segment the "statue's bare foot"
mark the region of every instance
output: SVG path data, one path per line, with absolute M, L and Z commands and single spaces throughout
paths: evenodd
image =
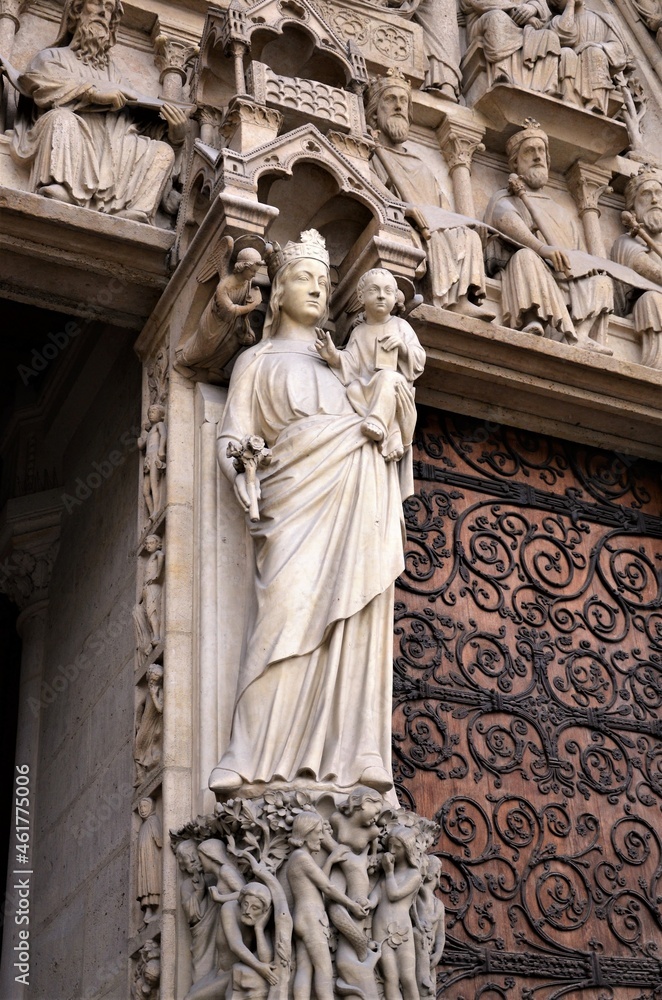
M 538 320 L 534 320 L 526 324 L 523 328 L 521 332 L 529 333 L 538 336 L 544 336 L 545 332 L 543 324 Z
M 386 462 L 399 461 L 403 456 L 404 452 L 402 448 L 397 448 L 384 455 L 384 456 Z
M 69 204 L 75 204 L 75 200 L 64 185 L 57 183 L 53 183 L 38 188 L 37 193 L 47 198 Z
M 613 351 L 605 345 L 603 345 L 594 340 L 588 339 L 584 340 L 580 340 L 576 346 L 587 350 L 607 356 L 613 356 Z
M 384 431 L 375 421 L 365 420 L 361 425 L 361 431 L 365 436 L 374 441 L 379 443 L 383 441 L 384 437 Z
M 215 767 L 211 773 L 209 781 L 209 788 L 217 794 L 227 794 L 238 790 L 241 786 L 243 782 L 241 776 L 236 772 L 232 770 L 219 767 Z
M 376 766 L 371 766 L 364 769 L 359 779 L 359 784 L 365 785 L 378 791 L 383 792 L 390 790 L 393 786 L 392 776 L 384 768 Z
M 117 217 L 145 224 L 150 224 L 150 219 L 146 212 L 133 209 L 125 209 L 116 213 Z
M 472 318 L 484 320 L 489 322 L 495 319 L 496 314 L 487 308 L 472 302 L 467 297 L 462 297 L 457 302 L 444 307 L 451 311 Z

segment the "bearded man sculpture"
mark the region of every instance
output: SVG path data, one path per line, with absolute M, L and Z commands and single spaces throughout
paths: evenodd
M 174 146 L 182 145 L 185 136 L 186 116 L 182 109 L 163 102 L 161 109 L 171 146 L 160 138 L 165 129 L 164 123 L 139 121 L 124 106 L 141 101 L 131 88 L 124 85 L 109 52 L 115 42 L 122 11 L 121 0 L 67 0 L 55 46 L 39 51 L 17 83 L 23 95 L 33 98 L 30 119 L 18 115 L 11 154 L 17 162 L 31 168 L 31 190 L 51 199 L 144 223 L 152 223 L 161 200 L 171 194 L 170 182 L 175 162 Z M 165 210 L 172 211 L 175 206 L 170 203 Z
M 645 278 L 660 286 L 659 291 L 648 289 L 642 295 L 633 290 L 631 296 L 639 295 L 633 303 L 632 316 L 635 328 L 642 338 L 642 363 L 657 368 L 662 368 L 662 243 L 659 238 L 662 233 L 662 178 L 658 171 L 650 167 L 642 167 L 638 174 L 631 178 L 625 189 L 626 210 L 621 218 L 629 231 L 627 235 L 622 235 L 615 241 L 611 255 L 613 260 L 632 269 Z
M 244 510 L 251 506 L 246 474 L 237 471 L 227 452 L 235 453 L 247 437 L 259 435 L 271 450 L 271 462 L 258 472 L 259 521 L 247 521 L 254 545 L 256 601 L 246 629 L 229 746 L 209 780 L 216 794 L 259 794 L 265 782 L 287 782 L 289 787 L 321 782 L 335 792 L 362 784 L 388 792 L 392 787 L 390 759 L 393 583 L 404 567 L 402 498 L 412 490 L 411 468 L 403 461 L 386 462 L 379 446 L 361 431 L 363 419 L 352 407 L 343 384 L 315 350 L 318 329 L 326 319 L 330 287 L 328 254 L 320 235 L 313 230 L 269 256 L 268 265 L 273 282 L 262 342 L 242 353 L 234 368 L 218 442 L 218 460 Z M 413 394 L 402 392 L 399 403 L 404 421 L 414 420 Z

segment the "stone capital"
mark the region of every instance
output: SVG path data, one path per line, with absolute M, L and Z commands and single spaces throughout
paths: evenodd
M 190 60 L 198 53 L 199 49 L 197 45 L 192 44 L 189 40 L 179 37 L 168 32 L 163 31 L 154 38 L 155 63 L 160 72 L 160 83 L 162 84 L 166 75 L 172 73 L 178 74 L 184 83 L 187 77 L 187 66 Z
M 583 217 L 586 212 L 594 212 L 600 215 L 599 200 L 602 195 L 611 191 L 609 184 L 612 174 L 610 170 L 578 160 L 570 167 L 565 176 L 571 193 L 577 205 L 580 217 Z
M 482 142 L 485 130 L 482 126 L 476 124 L 447 117 L 436 131 L 439 146 L 448 164 L 451 174 L 458 166 L 464 166 L 469 169 L 474 155 L 477 151 L 481 151 L 485 148 Z
M 17 31 L 20 26 L 20 16 L 25 10 L 27 5 L 24 0 L 0 0 L 0 19 L 7 18 L 13 22 Z
M 47 549 L 31 552 L 29 548 L 15 549 L 0 563 L 0 592 L 4 594 L 23 611 L 31 605 L 46 600 L 53 566 L 59 545 L 59 541 L 54 541 Z

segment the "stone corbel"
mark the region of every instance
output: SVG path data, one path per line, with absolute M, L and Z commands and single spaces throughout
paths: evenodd
M 486 129 L 472 122 L 462 121 L 448 116 L 436 131 L 439 146 L 449 167 L 453 189 L 456 212 L 475 218 L 475 212 L 471 182 L 471 165 L 474 154 L 485 149 L 482 140 Z
M 199 53 L 199 47 L 190 39 L 183 37 L 180 33 L 166 29 L 161 23 L 157 22 L 158 31 L 153 38 L 155 54 L 154 61 L 160 73 L 159 81 L 162 87 L 163 97 L 167 100 L 181 100 L 183 96 L 183 86 L 186 82 L 189 62 Z
M 587 247 L 590 253 L 602 257 L 607 256 L 599 221 L 600 217 L 599 200 L 602 195 L 610 192 L 611 170 L 577 160 L 565 174 L 568 187 L 576 203 L 583 226 Z

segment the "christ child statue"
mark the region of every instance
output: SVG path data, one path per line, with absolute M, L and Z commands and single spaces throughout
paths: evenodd
M 344 350 L 337 350 L 328 332 L 320 330 L 315 346 L 319 354 L 335 372 L 347 389 L 347 396 L 354 410 L 364 418 L 361 427 L 362 434 L 378 443 L 387 462 L 400 460 L 412 441 L 415 419 L 413 382 L 422 374 L 425 362 L 425 352 L 410 324 L 392 313 L 401 295 L 393 275 L 385 269 L 372 269 L 363 274 L 358 283 L 357 296 L 364 309 L 364 320 L 355 327 Z

